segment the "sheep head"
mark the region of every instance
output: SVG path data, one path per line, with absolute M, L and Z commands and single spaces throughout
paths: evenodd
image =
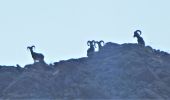
M 102 42 L 104 45 L 104 41 L 102 40 L 100 41 L 95 41 L 95 44 L 101 45 L 102 47 Z
M 93 39 L 92 41 L 88 41 L 87 44 L 89 46 L 95 46 L 95 41 Z
M 27 49 L 33 50 L 33 48 L 35 48 L 34 44 L 33 46 L 28 46 Z
M 142 31 L 140 30 L 136 30 L 134 33 L 134 37 L 139 37 L 142 33 Z

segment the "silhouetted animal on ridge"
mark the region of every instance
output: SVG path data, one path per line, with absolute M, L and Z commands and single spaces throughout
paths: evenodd
M 37 53 L 33 51 L 33 47 L 34 48 L 36 47 L 34 46 L 29 47 L 28 45 L 27 49 L 29 49 L 31 53 L 32 57 L 34 61 L 34 63 L 37 62 L 44 62 L 44 55 L 40 53 Z
M 97 44 L 99 49 L 99 52 L 103 46 L 102 47 L 102 42 L 104 46 L 104 41 L 102 40 L 100 41 L 95 41 L 95 44 Z
M 93 55 L 93 54 L 95 51 L 95 41 L 93 39 L 92 41 L 88 41 L 87 44 L 87 45 L 91 47 L 87 50 L 87 55 L 88 57 L 92 55 Z
M 134 33 L 134 37 L 136 37 L 139 45 L 145 46 L 145 43 L 143 39 L 140 35 L 142 34 L 141 30 L 136 30 Z

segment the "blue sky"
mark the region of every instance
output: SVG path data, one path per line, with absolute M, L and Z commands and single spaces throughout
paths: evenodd
M 170 52 L 170 46 L 169 48 L 170 41 L 169 37 L 170 29 L 170 15 L 169 11 L 170 7 L 170 0 L 0 0 L 0 33 L 1 37 L 0 42 L 1 47 L 0 56 L 0 65 L 14 65 L 18 64 L 22 65 L 33 63 L 30 53 L 26 48 L 26 47 L 31 45 L 35 45 L 36 47 L 35 51 L 45 54 L 45 61 L 48 63 L 52 63 L 56 61 L 69 59 L 70 58 L 77 58 L 86 56 L 86 52 L 87 48 L 86 42 L 93 39 L 96 40 L 104 40 L 105 42 L 128 43 L 136 43 L 136 39 L 133 38 L 133 33 L 136 29 L 140 29 L 143 33 L 142 35 L 147 45 L 149 45 L 156 49 L 160 49 L 165 51 Z

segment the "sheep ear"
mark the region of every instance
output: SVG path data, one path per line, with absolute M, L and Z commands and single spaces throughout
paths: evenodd
M 27 50 L 31 48 L 29 47 L 28 45 Z

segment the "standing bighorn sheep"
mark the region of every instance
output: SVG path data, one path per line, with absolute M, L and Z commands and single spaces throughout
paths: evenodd
M 145 46 L 145 43 L 143 39 L 140 35 L 142 34 L 142 31 L 140 30 L 136 30 L 134 33 L 134 37 L 136 37 L 139 45 Z
M 87 44 L 89 46 L 91 47 L 87 50 L 87 55 L 88 57 L 92 55 L 95 51 L 95 41 L 93 39 L 92 41 L 88 41 Z
M 30 46 L 32 47 L 27 47 L 27 49 L 29 49 L 31 53 L 32 57 L 34 61 L 34 63 L 37 62 L 44 62 L 44 55 L 40 53 L 37 53 L 33 51 L 33 48 L 35 48 L 35 46 Z
M 102 47 L 102 42 L 104 46 L 104 41 L 102 40 L 100 41 L 95 41 L 95 42 L 98 46 L 98 50 L 100 51 L 103 46 Z

